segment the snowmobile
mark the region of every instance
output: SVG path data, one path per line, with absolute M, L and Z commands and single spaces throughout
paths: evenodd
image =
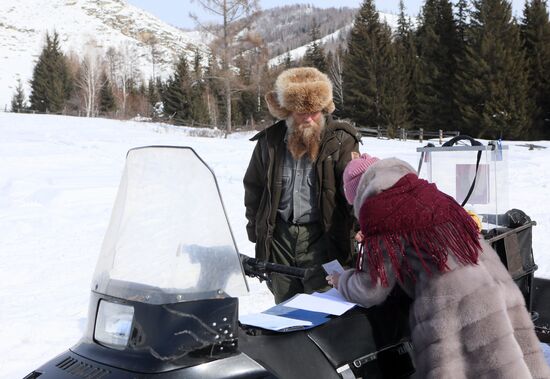
M 84 335 L 77 344 L 27 375 L 25 379 L 187 378 L 191 379 L 236 378 L 406 378 L 414 373 L 408 326 L 408 299 L 396 289 L 383 305 L 366 309 L 357 307 L 316 327 L 282 333 L 240 324 L 238 314 L 239 297 L 248 293 L 247 276 L 269 279 L 270 274 L 304 277 L 308 271 L 260 261 L 239 254 L 228 220 L 214 173 L 191 147 L 150 146 L 130 150 L 92 282 L 87 326 Z

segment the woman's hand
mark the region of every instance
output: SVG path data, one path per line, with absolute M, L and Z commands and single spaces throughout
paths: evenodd
M 338 273 L 333 273 L 333 274 L 326 276 L 326 281 L 327 279 L 328 284 L 337 289 L 338 287 L 338 282 L 340 274 Z

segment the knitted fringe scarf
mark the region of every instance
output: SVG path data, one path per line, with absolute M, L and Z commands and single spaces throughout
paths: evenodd
M 412 174 L 407 174 L 389 189 L 365 200 L 360 209 L 359 220 L 364 239 L 357 263 L 357 269 L 362 270 L 365 254 L 373 286 L 379 279 L 383 286 L 388 287 L 388 276 L 384 264 L 386 256 L 398 281 L 402 284 L 406 275 L 414 281 L 416 278 L 408 262 L 406 245 L 410 245 L 418 257 L 425 271 L 431 276 L 434 267 L 441 272 L 448 271 L 447 260 L 449 253 L 453 254 L 460 264 L 476 264 L 481 250 L 477 225 L 468 213 L 451 197 L 438 190 L 436 186 Z

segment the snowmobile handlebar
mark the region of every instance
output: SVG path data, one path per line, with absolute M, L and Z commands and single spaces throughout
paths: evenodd
M 240 258 L 246 275 L 259 278 L 261 280 L 269 281 L 269 275 L 272 273 L 278 273 L 287 276 L 301 279 L 305 278 L 307 270 L 306 269 L 279 264 L 263 261 L 240 254 Z

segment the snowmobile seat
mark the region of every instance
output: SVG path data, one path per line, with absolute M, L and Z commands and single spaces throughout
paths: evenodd
M 414 372 L 414 366 L 411 354 L 410 334 L 408 322 L 408 315 L 411 299 L 397 285 L 389 297 L 383 304 L 367 309 L 357 307 L 323 325 L 309 331 L 308 336 L 319 348 L 343 378 L 365 377 L 372 378 L 406 378 Z
M 539 278 L 535 277 L 533 283 L 533 309 L 537 316 L 538 317 L 534 320 L 535 326 L 535 330 L 540 341 L 546 343 L 550 343 L 550 302 L 547 300 L 550 299 L 550 279 Z
M 414 366 L 410 352 L 408 321 L 408 310 L 411 301 L 400 288 L 396 287 L 385 303 L 368 309 L 357 307 L 321 325 L 311 329 L 281 333 L 248 327 L 239 329 L 239 349 L 271 371 L 286 379 L 365 378 L 373 379 L 384 378 L 396 379 L 409 377 L 414 371 Z

